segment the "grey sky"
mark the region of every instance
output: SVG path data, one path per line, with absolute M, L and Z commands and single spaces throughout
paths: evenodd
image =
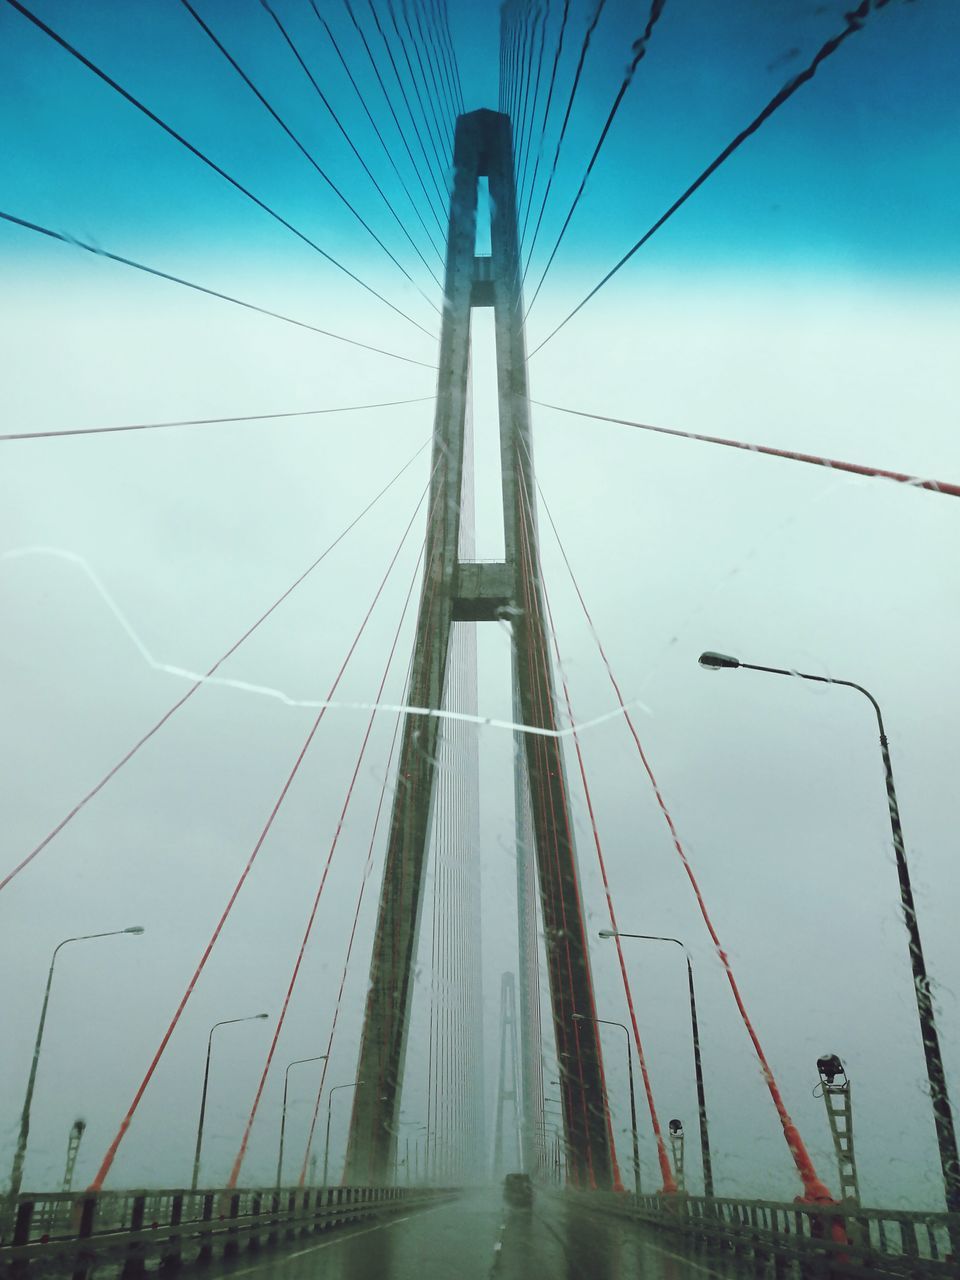
M 822 1104 L 811 1096 L 818 1053 L 839 1052 L 853 1076 L 862 1192 L 867 1202 L 939 1204 L 939 1180 L 871 710 L 857 695 L 741 672 L 707 675 L 695 663 L 702 648 L 863 682 L 884 706 L 951 1088 L 960 1093 L 958 890 L 953 858 L 957 593 L 952 554 L 960 517 L 957 499 L 534 410 L 538 474 L 625 694 L 646 704 L 636 719 L 785 1095 L 828 1183 L 835 1181 Z M 62 952 L 35 1106 L 26 1183 L 53 1184 L 75 1116 L 88 1119 L 77 1181 L 92 1176 L 302 741 L 313 714 L 255 694 L 206 689 L 1 897 L 5 1040 L 0 1160 L 11 1154 L 49 952 L 64 936 L 142 922 L 147 935 L 85 944 Z M 530 363 L 532 395 L 560 404 L 953 480 L 960 478 L 954 364 L 960 306 L 947 282 L 848 264 L 680 268 L 654 257 L 598 301 Z M 310 562 L 431 433 L 430 404 L 357 415 L 2 446 L 3 550 L 56 547 L 87 560 L 157 659 L 204 670 Z M 55 255 L 22 241 L 1 314 L 6 431 L 366 403 L 432 393 L 432 372 L 345 348 L 62 249 Z M 42 554 L 0 561 L 3 610 L 5 871 L 183 690 L 176 678 L 150 671 L 75 564 Z M 188 1175 L 206 1032 L 212 1021 L 278 1007 L 366 717 L 332 709 L 121 1149 L 112 1183 L 179 1183 Z M 582 737 L 621 926 L 685 937 L 695 958 L 718 1181 L 728 1190 L 793 1196 L 796 1182 L 755 1062 L 625 728 L 614 721 Z M 324 696 L 427 479 L 426 456 L 223 670 L 307 699 Z M 393 722 L 379 721 L 250 1148 L 245 1178 L 272 1177 L 283 1064 L 322 1051 Z M 259 245 L 202 250 L 183 240 L 179 266 L 216 270 L 219 284 L 387 348 L 431 352 L 398 322 Z M 488 1103 L 492 1103 L 499 975 L 515 956 L 510 733 L 480 734 Z M 628 956 L 661 1117 L 695 1122 L 683 970 L 673 951 L 635 943 Z M 208 1120 L 210 1178 L 226 1177 L 273 1023 L 224 1029 Z M 545 521 L 543 564 L 579 720 L 616 705 Z M 344 697 L 367 701 L 378 680 L 424 532 L 418 523 L 342 687 Z M 376 893 L 367 892 L 328 1084 L 353 1079 Z M 509 719 L 507 644 L 498 628 L 480 629 L 480 711 Z M 582 797 L 574 784 L 580 862 L 591 935 L 607 923 Z M 612 944 L 595 942 L 592 958 L 600 1016 L 624 1017 Z M 628 1122 L 622 1043 L 604 1043 L 617 1131 Z M 595 281 L 594 266 L 576 261 L 561 277 L 571 300 Z M 479 555 L 489 554 L 490 487 L 478 495 Z M 390 683 L 398 698 L 412 629 L 409 617 Z M 478 449 L 494 426 L 478 389 Z M 653 1179 L 652 1143 L 644 1120 L 644 1175 Z

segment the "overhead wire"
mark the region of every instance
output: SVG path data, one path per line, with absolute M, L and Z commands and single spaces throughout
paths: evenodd
M 400 138 L 429 209 L 436 222 L 441 235 L 445 240 L 446 236 L 442 212 L 438 214 L 438 208 L 424 181 L 420 163 L 416 160 L 385 83 L 376 59 L 350 0 L 343 0 L 344 5 L 365 50 L 376 80 L 381 90 Z
M 261 0 L 261 5 L 273 21 L 283 39 L 294 56 L 334 123 L 395 221 L 438 287 L 439 281 L 429 266 L 394 205 L 371 170 L 347 129 L 313 74 L 278 14 L 267 0 Z M 404 270 L 404 273 L 435 310 L 439 310 L 433 300 L 426 296 Z
M 341 532 L 329 544 L 316 558 L 207 670 L 202 679 L 195 681 L 187 690 L 124 754 L 42 839 L 0 882 L 0 892 L 41 853 L 72 820 L 139 751 L 197 692 L 242 645 L 313 572 L 352 530 L 379 502 L 394 486 L 430 444 L 428 439 L 417 450 Z
M 236 1187 L 266 1082 L 316 919 L 323 893 L 355 791 L 357 782 L 370 740 L 377 715 L 376 705 L 380 702 L 389 676 L 422 562 L 426 543 L 425 538 L 416 562 L 377 692 L 373 700 L 374 709 L 370 713 L 354 767 L 347 786 L 346 792 L 288 984 L 275 1025 L 274 1031 L 254 1098 L 227 1184 L 230 1189 Z M 410 523 L 410 528 L 428 492 L 428 485 Z M 405 534 L 397 554 L 405 542 Z
M 427 303 L 439 313 L 436 303 L 429 297 L 368 222 L 321 165 L 313 154 L 294 132 L 189 0 L 179 0 L 182 5 L 316 172 L 374 241 Z M 311 76 L 311 80 L 334 121 L 354 151 L 387 207 L 401 228 L 409 236 L 401 219 L 365 164 L 333 109 Z M 262 6 L 274 21 L 305 71 L 306 67 L 283 26 L 266 0 L 261 0 Z
M 452 154 L 452 134 L 444 141 L 445 132 L 449 131 L 450 123 L 445 128 L 439 113 L 440 97 L 439 90 L 431 94 L 427 81 L 427 75 L 420 49 L 420 45 L 414 35 L 407 5 L 402 6 L 410 42 L 404 37 L 397 14 L 397 7 L 393 0 L 387 0 L 389 14 L 407 66 L 424 122 L 434 142 L 440 173 L 445 173 L 449 166 L 449 158 Z M 412 46 L 420 72 L 419 79 L 411 61 L 409 47 Z M 426 109 L 420 87 L 421 80 L 430 110 Z
M 518 192 L 522 189 L 521 172 L 525 152 L 531 133 L 537 93 L 539 88 L 544 49 L 546 17 L 548 13 L 548 7 L 542 2 L 537 4 L 534 14 L 525 77 L 525 84 L 519 123 L 519 147 L 514 139 L 515 185 Z M 538 36 L 539 31 L 539 53 L 537 57 L 537 76 L 532 75 Z
M 163 1036 L 90 1186 L 91 1191 L 99 1191 L 110 1171 L 117 1153 L 156 1069 L 226 923 L 321 724 L 327 708 L 325 704 L 320 709 L 300 750 L 284 782 L 268 817 L 204 949 Z M 327 695 L 326 704 L 332 699 L 387 583 L 430 486 L 428 482 L 408 523 Z
M 119 254 L 4 211 L 0 211 L 1 220 L 90 253 L 207 295 L 349 345 L 424 368 L 435 370 L 436 366 L 311 324 L 236 297 Z
M 500 39 L 502 71 L 500 89 L 500 111 L 508 114 L 512 88 L 514 50 L 518 21 L 516 16 L 518 0 L 508 0 L 500 9 Z
M 456 107 L 449 94 L 449 89 L 442 73 L 442 67 L 437 55 L 435 40 L 428 37 L 429 25 L 424 26 L 422 11 L 422 5 L 402 0 L 402 9 L 409 36 L 424 74 L 425 87 L 429 95 L 430 89 L 426 82 L 426 69 L 429 69 L 429 78 L 433 88 L 432 104 L 436 113 L 435 118 L 441 121 L 446 117 L 446 144 L 452 154 L 455 121 L 457 113 Z M 416 34 L 414 30 L 414 20 L 416 24 Z
M 511 89 L 508 104 L 508 113 L 512 121 L 518 117 L 523 84 L 523 68 L 531 14 L 530 4 L 523 6 L 523 14 L 516 24 L 513 46 L 513 55 L 511 75 Z
M 440 25 L 441 35 L 445 37 L 445 42 L 455 82 L 459 104 L 459 109 L 461 113 L 465 112 L 465 107 L 458 59 L 450 25 L 449 11 L 447 0 L 442 0 L 442 9 L 439 10 L 441 19 Z
M 434 146 L 434 162 L 431 161 L 423 135 L 409 100 L 400 71 L 397 66 L 393 51 L 374 4 L 374 0 L 368 0 L 368 7 L 385 50 L 405 107 L 422 154 L 427 173 L 431 180 L 439 200 L 441 209 L 445 208 L 446 200 L 443 188 L 442 177 L 438 178 L 438 158 Z M 432 136 L 428 132 L 428 138 L 432 144 Z
M 499 10 L 498 70 L 498 109 L 502 114 L 504 110 L 504 100 L 506 64 L 505 34 L 508 6 L 504 3 Z
M 159 422 L 127 424 L 86 428 L 61 429 L 48 431 L 22 432 L 0 434 L 0 442 L 37 439 L 97 435 L 196 426 L 288 419 L 299 417 L 346 413 L 434 401 L 435 395 L 411 399 L 377 403 L 261 414 Z
M 522 142 L 518 159 L 516 206 L 518 210 L 521 206 L 524 192 L 532 147 L 537 105 L 539 101 L 546 42 L 546 33 L 550 15 L 550 0 L 544 0 L 543 9 L 543 17 L 540 27 L 540 40 L 537 67 L 528 125 Z
M 383 295 L 253 192 L 142 102 L 18 0 L 5 0 L 9 4 L 45 34 L 200 161 L 286 229 L 359 286 L 428 337 L 433 338 L 433 334 Z
M 673 818 L 652 768 L 584 597 L 542 489 L 538 484 L 538 492 L 575 591 L 622 713 L 624 721 L 635 743 L 641 764 L 653 791 L 659 809 L 668 828 L 672 844 L 692 889 L 699 910 L 722 966 L 743 1024 L 757 1057 L 763 1078 L 775 1106 L 787 1145 L 802 1183 L 806 1200 L 814 1202 L 833 1202 L 829 1190 L 818 1176 L 812 1160 L 790 1115 L 746 1008 L 727 953 L 723 948 Z
M 581 80 L 584 67 L 593 35 L 599 23 L 606 0 L 597 0 L 592 16 L 586 28 L 563 120 L 557 141 L 552 163 L 543 194 L 539 212 L 523 271 L 521 283 L 525 282 L 541 227 L 554 178 L 556 174 L 560 155 L 570 118 Z
M 391 769 L 403 715 L 398 714 L 394 727 L 390 751 L 380 793 L 364 871 L 342 973 L 327 1046 L 327 1057 L 325 1061 L 310 1125 L 299 1181 L 300 1187 L 304 1185 L 323 1089 L 330 1060 L 349 963 L 355 939 L 357 925 L 365 885 L 371 871 L 376 838 L 383 810 L 388 782 L 392 775 Z M 424 570 L 423 581 L 427 585 L 425 593 L 428 599 L 432 596 L 433 571 L 439 559 L 440 547 L 437 543 Z M 434 501 L 431 506 L 423 548 L 430 544 L 432 531 L 440 505 Z M 411 651 L 404 687 L 403 706 L 409 702 L 409 690 L 415 655 Z
M 657 1151 L 664 1193 L 673 1194 L 678 1190 L 668 1157 L 654 1097 L 645 1051 L 641 1039 L 631 987 L 622 948 L 610 885 L 582 748 L 577 730 L 567 676 L 560 650 L 558 637 L 538 550 L 537 557 L 546 613 L 569 721 L 571 726 L 575 752 L 587 807 L 591 831 L 598 860 L 608 913 L 616 944 L 622 981 Z M 534 518 L 525 482 L 521 484 L 521 497 L 527 508 L 528 521 L 533 524 Z
M 564 328 L 629 261 L 735 151 L 751 136 L 803 85 L 811 80 L 822 63 L 840 48 L 854 34 L 862 29 L 872 8 L 879 9 L 886 6 L 889 0 L 861 0 L 861 4 L 845 15 L 845 28 L 823 44 L 807 67 L 783 86 L 749 124 L 745 126 L 604 276 L 530 353 L 528 359 L 535 355 Z
M 890 470 L 842 461 L 822 456 L 748 443 L 736 440 L 667 428 L 620 418 L 586 412 L 531 399 L 534 404 L 563 413 L 629 427 L 653 433 L 700 442 L 726 446 L 751 453 L 771 456 L 816 465 L 833 470 L 871 477 L 887 479 L 905 484 L 910 487 L 925 489 L 951 496 L 960 496 L 960 484 L 952 483 Z
M 559 62 L 562 55 L 564 39 L 568 21 L 571 0 L 563 0 L 561 19 L 541 128 L 541 139 L 538 147 L 531 181 L 526 198 L 526 209 L 521 221 L 520 238 L 521 248 L 526 238 L 526 232 L 536 186 L 539 169 L 556 82 Z
M 516 186 L 517 184 L 518 158 L 519 147 L 522 143 L 526 105 L 529 95 L 531 77 L 530 73 L 538 19 L 541 11 L 540 3 L 534 8 L 533 3 L 529 0 L 525 7 L 524 33 L 521 51 L 516 95 L 513 107 L 512 116 L 516 124 L 516 134 L 512 156 Z
M 326 1048 L 326 1052 L 299 1178 L 299 1186 L 303 1187 L 305 1183 L 319 1108 L 330 1060 L 351 958 L 359 921 L 360 912 L 367 884 L 373 868 L 375 844 L 383 811 L 399 734 L 399 729 L 404 717 L 399 713 L 396 718 L 379 796 L 348 942 Z M 412 669 L 413 655 L 411 650 L 405 689 L 409 686 L 409 676 Z
M 643 32 L 633 45 L 634 56 L 628 67 L 602 129 L 579 186 L 562 225 L 525 314 L 526 321 L 544 283 L 582 196 L 618 111 L 634 78 L 640 63 L 646 55 L 648 44 L 656 24 L 664 9 L 666 0 L 652 0 L 647 22 Z
M 445 109 L 449 114 L 451 129 L 455 129 L 455 123 L 459 110 L 455 96 L 455 88 L 445 61 L 445 53 L 435 14 L 430 12 L 425 6 L 422 0 L 417 0 L 412 6 L 418 29 L 432 67 L 435 79 L 442 95 Z M 408 0 L 404 0 L 404 11 L 408 13 Z
M 317 7 L 316 0 L 310 0 L 311 6 L 316 17 L 323 27 L 344 69 L 380 144 L 406 197 L 430 244 L 442 266 L 444 261 L 440 248 L 428 227 L 419 208 L 404 179 L 394 157 L 392 149 L 387 145 L 379 126 L 329 24 Z M 428 269 L 438 286 L 442 288 L 440 280 L 428 265 Z
M 554 974 L 554 1024 L 572 1028 L 573 1064 L 567 1062 L 561 1074 L 565 1096 L 565 1120 L 568 1130 L 582 1122 L 582 1136 L 586 1149 L 588 1181 L 594 1182 L 592 1146 L 587 1140 L 589 1126 L 583 1058 L 580 1042 L 581 1023 L 575 1018 L 573 964 L 570 942 L 573 928 L 579 923 L 585 956 L 587 952 L 584 921 L 568 921 L 560 847 L 561 822 L 565 832 L 568 857 L 573 860 L 574 848 L 569 816 L 562 756 L 558 743 L 554 747 L 554 761 L 550 760 L 548 742 L 538 737 L 532 745 L 536 753 L 541 829 L 553 835 L 552 862 L 545 856 L 540 863 L 541 876 L 546 868 L 549 877 L 543 897 L 560 904 L 559 930 L 563 947 L 557 945 L 556 928 L 544 918 L 545 934 L 553 933 L 552 944 L 557 953 Z M 523 502 L 519 503 L 520 558 L 520 585 L 525 619 L 526 659 L 530 671 L 549 672 L 549 665 L 544 628 L 536 602 L 537 583 L 535 565 L 531 550 L 532 535 Z M 555 710 L 549 699 L 549 689 L 542 680 L 531 680 L 530 700 L 533 717 L 524 706 L 524 719 L 547 725 L 555 721 Z M 561 793 L 559 819 L 553 788 L 544 781 L 556 775 Z M 565 953 L 566 980 L 563 975 Z

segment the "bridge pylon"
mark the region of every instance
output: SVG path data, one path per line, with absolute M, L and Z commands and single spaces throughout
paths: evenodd
M 414 707 L 441 710 L 453 622 L 508 621 L 512 630 L 514 695 L 524 723 L 547 732 L 523 734 L 556 1046 L 562 1087 L 569 1179 L 582 1186 L 619 1186 L 613 1149 L 593 994 L 563 754 L 557 728 L 553 679 L 540 578 L 510 119 L 505 114 L 482 110 L 458 117 L 455 141 L 425 563 L 407 702 Z M 352 1184 L 384 1182 L 392 1169 L 413 990 L 413 973 L 424 893 L 424 873 L 435 793 L 440 717 L 413 713 L 405 718 L 372 959 L 345 1173 Z M 460 560 L 460 509 L 463 493 L 464 433 L 468 405 L 472 308 L 494 309 L 505 549 L 502 563 Z M 488 178 L 491 213 L 491 255 L 476 255 L 478 178 Z

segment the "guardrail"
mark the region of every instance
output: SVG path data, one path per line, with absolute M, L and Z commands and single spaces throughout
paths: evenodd
M 771 1260 L 779 1276 L 783 1262 L 798 1263 L 803 1274 L 912 1277 L 957 1276 L 960 1262 L 960 1214 L 865 1208 L 847 1201 L 836 1206 L 680 1195 L 644 1195 L 571 1192 L 567 1192 L 585 1204 L 676 1232 L 762 1265 Z
M 0 1272 L 13 1280 L 27 1277 L 34 1271 L 69 1271 L 75 1280 L 86 1280 L 93 1266 L 121 1265 L 121 1280 L 135 1280 L 145 1274 L 147 1257 L 160 1259 L 161 1268 L 174 1269 L 187 1262 L 210 1262 L 218 1255 L 231 1259 L 243 1248 L 253 1250 L 304 1234 L 325 1232 L 346 1224 L 451 1198 L 457 1193 L 453 1189 L 339 1186 L 319 1189 L 183 1190 L 20 1195 L 11 1228 L 0 1246 Z

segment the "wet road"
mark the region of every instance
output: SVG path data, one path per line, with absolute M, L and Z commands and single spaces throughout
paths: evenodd
M 289 1252 L 278 1251 L 217 1268 L 217 1276 L 255 1280 L 537 1280 L 540 1276 L 558 1280 L 620 1280 L 627 1277 L 661 1280 L 733 1280 L 744 1273 L 706 1255 L 686 1255 L 683 1244 L 671 1235 L 640 1228 L 611 1216 L 589 1213 L 563 1202 L 558 1196 L 539 1193 L 531 1210 L 506 1207 L 498 1190 L 466 1193 L 453 1201 L 291 1244 Z

